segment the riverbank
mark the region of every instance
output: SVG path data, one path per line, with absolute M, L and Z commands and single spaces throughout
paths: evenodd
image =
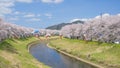
M 119 49 L 120 51 L 120 45 L 116 44 L 101 43 L 97 42 L 86 42 L 82 40 L 76 40 L 63 38 L 61 41 L 61 39 L 55 40 L 51 40 L 49 44 L 50 46 L 54 47 L 58 50 L 60 50 L 68 53 L 81 58 L 89 61 L 100 65 L 106 68 L 120 68 L 120 59 L 119 61 L 120 54 Z
M 49 68 L 49 67 L 39 62 L 29 53 L 27 49 L 28 49 L 27 46 L 28 44 L 34 41 L 35 41 L 39 40 L 35 38 L 33 36 L 32 38 L 22 39 L 8 39 L 2 42 L 0 42 L 0 68 Z
M 65 55 L 73 59 L 75 59 L 84 63 L 87 65 L 93 66 L 95 68 L 104 68 L 102 66 L 95 64 L 85 60 L 78 57 L 65 52 L 61 50 L 54 47 L 49 46 L 49 44 L 47 44 L 48 47 L 53 49 L 60 53 Z

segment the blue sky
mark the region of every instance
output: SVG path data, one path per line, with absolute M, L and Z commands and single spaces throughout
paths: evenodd
M 69 22 L 74 19 L 84 19 L 93 18 L 100 14 L 101 13 L 107 13 L 111 15 L 115 15 L 120 13 L 120 0 L 0 0 L 0 10 L 3 10 L 1 11 L 0 12 L 0 17 L 5 19 L 7 21 L 15 24 L 20 25 L 27 27 L 37 28 L 46 28 L 46 27 L 51 25 L 60 23 L 65 22 Z

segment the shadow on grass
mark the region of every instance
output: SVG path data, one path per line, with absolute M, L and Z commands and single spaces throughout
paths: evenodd
M 21 38 L 17 40 L 21 41 L 25 41 L 29 39 L 27 38 Z
M 12 39 L 8 39 L 16 43 L 18 43 L 15 39 L 11 38 Z
M 12 53 L 17 53 L 15 54 L 19 53 L 17 51 L 12 45 L 5 41 L 4 41 L 0 43 L 0 48 L 1 50 L 5 50 Z
M 98 46 L 99 45 L 103 44 L 103 42 L 97 42 Z

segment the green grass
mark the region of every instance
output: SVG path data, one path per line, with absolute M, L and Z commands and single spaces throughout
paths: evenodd
M 22 39 L 8 39 L 0 43 L 0 68 L 49 68 L 49 67 L 39 62 L 28 52 L 27 45 L 32 42 L 37 40 L 39 39 L 34 38 L 33 36 L 32 38 Z
M 0 68 L 4 68 L 2 67 L 7 68 L 12 68 L 12 66 L 9 61 L 8 61 L 2 57 L 0 57 Z
M 103 43 L 92 41 L 93 42 L 89 41 L 87 42 L 82 40 L 68 39 L 64 38 L 61 40 L 62 39 L 55 40 L 51 40 L 50 45 L 51 46 L 52 46 L 56 48 L 71 54 L 79 57 L 92 62 L 99 64 L 108 68 L 120 68 L 120 46 L 119 44 L 115 44 Z M 87 56 L 90 55 L 90 57 Z

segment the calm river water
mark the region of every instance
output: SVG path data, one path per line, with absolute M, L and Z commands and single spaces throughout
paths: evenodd
M 41 43 L 42 42 L 38 43 L 30 47 L 30 53 L 39 61 L 51 67 L 52 68 L 97 68 L 95 67 L 94 67 L 83 62 L 78 61 L 69 57 L 62 54 L 58 52 L 53 49 L 50 48 L 45 45 L 47 44 L 43 42 Z

